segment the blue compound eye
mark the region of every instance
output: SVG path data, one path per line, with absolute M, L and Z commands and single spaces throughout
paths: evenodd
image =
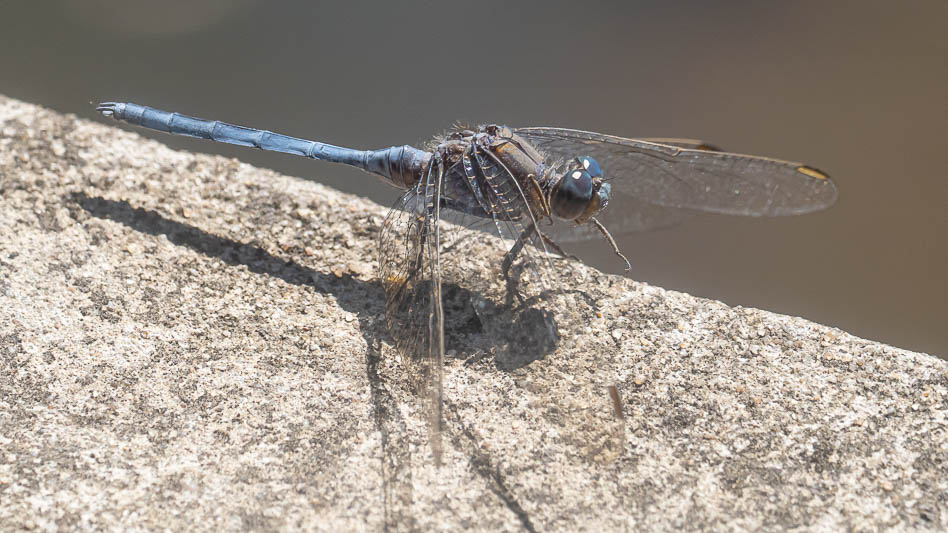
M 590 157 L 586 156 L 579 156 L 577 160 L 583 169 L 587 171 L 591 177 L 596 178 L 601 178 L 603 174 L 598 162 L 594 159 Z
M 551 207 L 554 214 L 559 217 L 566 220 L 573 220 L 583 215 L 594 195 L 594 185 L 592 176 L 583 167 L 568 172 L 560 178 L 551 197 Z

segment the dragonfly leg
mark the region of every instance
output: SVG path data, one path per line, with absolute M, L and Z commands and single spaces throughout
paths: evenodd
M 541 231 L 538 231 L 539 236 L 543 239 L 544 243 L 554 251 L 555 253 L 564 258 L 572 259 L 577 261 L 581 261 L 580 258 L 563 250 L 561 246 L 557 243 L 550 237 L 545 234 Z
M 533 236 L 537 232 L 535 224 L 530 224 L 521 234 L 516 242 L 505 255 L 502 264 L 502 271 L 507 289 L 507 305 L 511 306 L 514 296 L 521 304 L 525 301 L 517 286 L 519 282 L 519 274 L 515 280 L 510 274 L 510 271 L 514 261 L 520 253 L 525 245 Z
M 518 280 L 511 277 L 510 272 L 513 263 L 528 241 L 532 238 L 534 234 L 538 235 L 543 241 L 553 252 L 562 257 L 580 261 L 578 257 L 567 252 L 551 238 L 537 229 L 535 224 L 532 224 L 524 230 L 514 245 L 505 255 L 502 265 L 503 274 L 507 287 L 507 305 L 511 304 L 515 295 L 521 305 L 525 303 L 524 299 L 517 288 Z
M 626 272 L 631 271 L 631 265 L 627 257 L 623 254 L 621 252 L 611 235 L 605 227 L 594 217 L 591 220 L 607 241 L 611 246 L 615 254 L 625 262 L 626 266 Z

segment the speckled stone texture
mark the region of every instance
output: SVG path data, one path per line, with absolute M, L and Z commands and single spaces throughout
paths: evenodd
M 934 357 L 900 350 L 796 318 L 726 305 L 596 272 L 578 263 L 557 259 L 558 283 L 583 289 L 551 297 L 561 341 L 554 347 L 529 340 L 535 322 L 499 302 L 497 241 L 477 233 L 455 259 L 465 278 L 445 288 L 449 320 L 444 466 L 433 466 L 421 404 L 405 384 L 402 362 L 393 355 L 383 317 L 382 285 L 375 277 L 377 236 L 386 208 L 314 184 L 221 158 L 177 152 L 104 123 L 91 123 L 0 97 L 0 529 L 344 530 L 813 530 L 948 529 L 948 364 Z M 608 386 L 617 388 L 625 417 L 618 418 Z M 333 172 L 333 166 L 313 163 L 314 172 Z

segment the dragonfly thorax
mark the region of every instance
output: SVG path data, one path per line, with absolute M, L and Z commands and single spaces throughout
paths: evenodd
M 588 221 L 606 207 L 610 196 L 610 185 L 604 182 L 601 169 L 597 161 L 589 156 L 577 156 L 563 165 L 551 161 L 528 141 L 507 127 L 496 125 L 486 125 L 471 129 L 460 127 L 446 136 L 442 142 L 433 148 L 444 160 L 446 167 L 455 169 L 466 177 L 471 189 L 480 188 L 482 207 L 493 207 L 519 205 L 529 209 L 535 219 L 551 217 L 582 224 Z M 502 174 L 516 182 L 517 195 L 522 197 L 523 201 L 509 204 L 512 191 L 505 191 L 504 180 L 497 179 Z M 501 190 L 497 197 L 507 194 L 503 201 L 490 202 L 492 192 L 488 188 Z

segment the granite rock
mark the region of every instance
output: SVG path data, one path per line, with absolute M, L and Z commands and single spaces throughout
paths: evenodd
M 0 96 L 0 529 L 349 530 L 811 530 L 948 529 L 948 364 L 934 357 L 901 350 L 797 318 L 726 305 L 595 271 L 575 261 L 555 259 L 558 284 L 583 288 L 549 298 L 559 336 L 554 344 L 537 343 L 529 334 L 537 317 L 497 299 L 500 250 L 494 238 L 474 234 L 457 263 L 467 279 L 446 287 L 450 356 L 445 364 L 445 464 L 433 465 L 422 406 L 404 378 L 404 362 L 394 354 L 383 316 L 382 285 L 375 275 L 377 235 L 387 209 L 317 184 L 219 157 L 176 151 L 105 123 L 91 123 Z M 316 172 L 332 172 L 334 167 L 314 162 Z

